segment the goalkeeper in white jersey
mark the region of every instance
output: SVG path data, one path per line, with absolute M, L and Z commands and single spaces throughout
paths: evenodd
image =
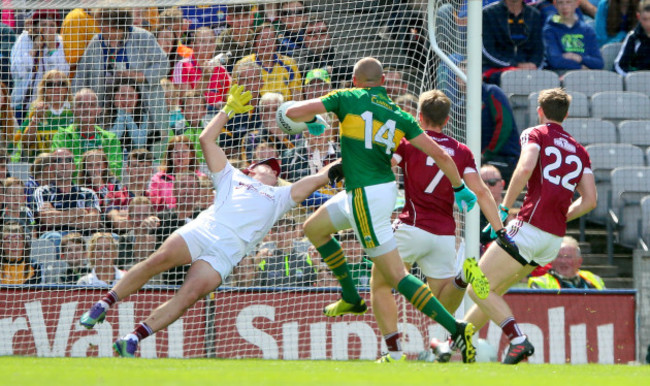
M 335 162 L 313 175 L 304 178 L 290 186 L 276 187 L 277 173 L 272 164 L 261 164 L 251 169 L 247 175 L 233 168 L 222 149 L 216 144 L 219 134 L 230 117 L 236 114 L 246 113 L 253 108 L 249 103 L 251 96 L 250 92 L 243 93 L 243 86 L 233 85 L 226 106 L 208 125 L 200 136 L 200 142 L 217 195 L 212 206 L 200 214 L 195 220 L 176 231 L 147 259 L 131 268 L 121 280 L 99 301 L 81 317 L 80 324 L 89 329 L 103 321 L 109 308 L 118 301 L 137 291 L 153 276 L 177 266 L 191 264 L 184 283 L 172 299 L 156 308 L 150 316 L 136 327 L 133 332 L 117 340 L 113 346 L 119 356 L 133 357 L 141 340 L 166 327 L 180 317 L 191 306 L 223 283 L 232 270 L 263 238 L 278 219 L 332 179 L 341 177 L 340 162 Z

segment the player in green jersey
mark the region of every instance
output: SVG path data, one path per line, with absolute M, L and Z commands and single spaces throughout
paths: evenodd
M 307 219 L 304 228 L 306 235 L 317 249 L 342 286 L 342 299 L 325 307 L 324 314 L 332 317 L 347 314 L 364 314 L 367 309 L 353 282 L 341 246 L 331 235 L 341 229 L 353 228 L 364 249 L 386 281 L 401 293 L 418 309 L 438 322 L 450 332 L 456 347 L 461 350 L 464 362 L 473 362 L 476 353 L 471 341 L 474 330 L 473 325 L 455 320 L 435 298 L 427 285 L 406 271 L 397 250 L 390 222 L 390 217 L 395 203 L 397 188 L 391 166 L 392 155 L 403 137 L 430 156 L 450 180 L 454 188 L 456 201 L 460 209 L 471 210 L 477 197 L 465 186 L 451 157 L 420 128 L 414 118 L 400 109 L 388 96 L 383 85 L 385 79 L 381 62 L 368 56 L 355 63 L 353 78 L 354 88 L 334 91 L 326 96 L 296 103 L 287 109 L 284 118 L 299 122 L 307 122 L 311 133 L 318 134 L 315 115 L 333 111 L 341 121 L 340 136 L 344 173 L 346 181 L 346 191 L 338 194 Z

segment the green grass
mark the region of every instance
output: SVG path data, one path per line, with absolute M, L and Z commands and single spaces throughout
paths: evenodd
M 409 362 L 394 364 L 378 364 L 366 361 L 280 361 L 274 360 L 168 359 L 74 358 L 48 358 L 0 357 L 0 385 L 158 385 L 180 385 L 191 384 L 214 385 L 395 385 L 466 385 L 477 386 L 542 385 L 547 386 L 578 385 L 650 385 L 650 366 L 604 365 L 528 365 L 506 366 L 495 363 L 467 365 L 460 363 L 439 364 L 435 363 Z

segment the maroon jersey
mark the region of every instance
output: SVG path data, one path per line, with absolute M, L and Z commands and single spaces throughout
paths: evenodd
M 582 177 L 583 173 L 592 173 L 589 155 L 583 146 L 579 143 L 558 124 L 549 123 L 526 129 L 521 135 L 521 143 L 522 149 L 527 145 L 532 144 L 538 147 L 540 151 L 537 164 L 527 184 L 527 191 L 522 208 L 517 217 L 543 231 L 562 237 L 566 234 L 566 216 L 574 195 L 575 188 Z
M 455 235 L 455 220 L 453 216 L 454 194 L 451 183 L 431 158 L 403 138 L 394 155 L 404 172 L 405 194 L 405 205 L 399 217 L 402 222 L 422 229 L 437 235 Z M 471 151 L 463 144 L 444 134 L 431 131 L 425 132 L 442 147 L 453 159 L 461 176 L 470 172 L 477 172 L 476 165 Z

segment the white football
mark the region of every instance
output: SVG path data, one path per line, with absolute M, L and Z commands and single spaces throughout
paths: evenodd
M 277 111 L 276 116 L 276 121 L 280 129 L 287 134 L 292 135 L 298 134 L 302 132 L 307 129 L 306 123 L 302 122 L 296 122 L 292 120 L 286 116 L 286 111 L 291 105 L 295 104 L 295 101 L 289 101 L 280 105 Z

